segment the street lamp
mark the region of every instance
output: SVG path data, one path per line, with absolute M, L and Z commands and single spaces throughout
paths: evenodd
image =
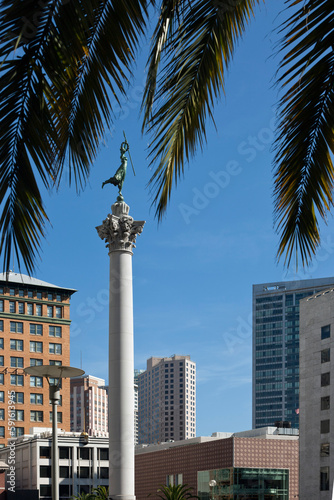
M 38 366 L 25 367 L 24 372 L 29 375 L 43 377 L 47 378 L 49 385 L 49 395 L 52 405 L 52 459 L 51 463 L 52 481 L 52 500 L 59 500 L 59 489 L 58 456 L 57 452 L 58 450 L 57 421 L 57 408 L 60 398 L 60 391 L 59 393 L 60 382 L 62 378 L 69 378 L 81 376 L 85 373 L 82 369 L 74 368 L 69 366 L 43 365 Z M 57 384 L 51 385 L 49 379 L 51 378 L 59 379 L 58 380 Z
M 210 486 L 212 500 L 214 500 L 214 492 L 213 488 L 217 485 L 217 481 L 215 479 L 211 479 L 208 484 L 209 484 L 209 488 Z

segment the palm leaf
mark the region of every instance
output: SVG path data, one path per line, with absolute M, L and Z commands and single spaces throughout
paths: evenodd
M 124 93 L 130 73 L 130 68 L 145 22 L 147 1 L 141 0 L 110 1 L 106 0 L 46 0 L 42 2 L 31 0 L 3 0 L 0 4 L 0 120 L 0 202 L 4 211 L 0 221 L 0 251 L 4 256 L 4 266 L 8 270 L 13 248 L 20 264 L 20 255 L 28 271 L 32 272 L 41 241 L 44 236 L 47 219 L 38 185 L 41 180 L 49 190 L 59 181 L 64 172 L 64 163 L 69 162 L 69 180 L 74 179 L 77 188 L 83 187 L 91 164 L 95 158 L 102 135 L 112 120 L 112 105 L 109 99 L 108 92 L 117 97 L 117 93 Z
M 156 37 L 151 50 L 144 106 L 144 124 L 153 135 L 150 155 L 151 163 L 159 162 L 150 180 L 150 184 L 154 192 L 153 202 L 156 206 L 156 215 L 161 219 L 171 195 L 173 180 L 176 184 L 184 169 L 184 163 L 192 157 L 198 145 L 202 147 L 205 138 L 205 127 L 207 114 L 212 119 L 212 109 L 216 99 L 224 89 L 224 75 L 232 57 L 236 42 L 242 34 L 253 13 L 253 8 L 260 0 L 238 0 L 237 2 L 200 0 L 191 2 L 183 1 L 177 2 L 178 16 L 172 15 L 173 23 L 168 23 L 168 16 L 175 8 L 176 2 L 163 2 L 162 14 L 155 32 Z
M 278 259 L 285 253 L 285 263 L 289 265 L 294 254 L 297 266 L 299 253 L 303 264 L 308 265 L 320 242 L 318 215 L 325 220 L 327 212 L 333 204 L 334 171 L 332 157 L 334 150 L 333 134 L 334 130 L 334 52 L 333 48 L 334 14 L 331 2 L 320 0 L 304 2 L 300 0 L 294 2 L 299 7 L 282 26 L 284 37 L 282 41 L 282 49 L 285 53 L 280 65 L 278 81 L 285 93 L 280 101 L 279 132 L 276 142 L 275 199 L 276 226 L 280 236 Z

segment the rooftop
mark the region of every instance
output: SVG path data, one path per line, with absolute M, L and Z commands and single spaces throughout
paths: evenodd
M 13 283 L 20 285 L 22 285 L 34 287 L 38 287 L 57 290 L 66 291 L 71 294 L 76 292 L 77 290 L 70 288 L 62 287 L 37 279 L 24 274 L 17 273 L 9 271 L 5 273 L 0 273 L 0 283 L 4 283 L 8 284 Z

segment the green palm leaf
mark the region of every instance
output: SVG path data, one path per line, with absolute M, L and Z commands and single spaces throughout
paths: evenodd
M 153 201 L 156 205 L 156 215 L 161 218 L 170 198 L 173 182 L 176 184 L 184 169 L 184 164 L 194 153 L 198 145 L 202 146 L 205 139 L 205 127 L 207 114 L 212 119 L 212 108 L 216 99 L 224 88 L 224 75 L 232 57 L 236 42 L 242 34 L 253 13 L 253 9 L 259 0 L 239 0 L 233 3 L 222 0 L 198 0 L 190 2 L 184 1 L 173 2 L 169 0 L 163 2 L 161 16 L 155 32 L 156 37 L 151 50 L 146 91 L 144 98 L 144 124 L 153 135 L 150 155 L 152 163 L 159 162 L 149 183 L 155 192 Z
M 157 495 L 161 500 L 189 500 L 194 498 L 196 499 L 200 498 L 198 496 L 193 494 L 193 488 L 186 485 L 171 485 L 167 486 L 163 485 L 158 488 Z
M 281 63 L 278 81 L 285 93 L 280 102 L 279 133 L 276 143 L 275 198 L 276 228 L 281 235 L 278 256 L 285 254 L 285 261 L 288 266 L 294 254 L 298 265 L 298 254 L 300 254 L 303 265 L 308 265 L 320 241 L 319 228 L 317 218 L 318 213 L 325 221 L 327 212 L 333 204 L 334 171 L 332 157 L 334 150 L 334 52 L 333 48 L 334 14 L 332 2 L 321 0 L 303 2 L 299 0 L 293 3 L 300 6 L 283 25 L 284 37 L 281 48 L 286 53 Z
M 4 256 L 4 267 L 9 268 L 13 249 L 20 264 L 20 255 L 28 271 L 32 271 L 41 240 L 44 236 L 47 218 L 38 186 L 40 179 L 49 190 L 60 181 L 65 161 L 69 166 L 69 182 L 73 178 L 78 189 L 83 186 L 89 173 L 90 166 L 95 158 L 102 135 L 112 120 L 112 108 L 108 92 L 116 97 L 124 92 L 130 75 L 130 67 L 145 23 L 147 2 L 143 0 L 110 1 L 106 0 L 46 0 L 42 2 L 31 0 L 2 0 L 0 4 L 0 123 L 0 201 L 3 215 L 0 220 L 0 251 Z

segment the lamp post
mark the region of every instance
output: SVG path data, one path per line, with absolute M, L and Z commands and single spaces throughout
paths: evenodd
M 24 372 L 29 375 L 37 376 L 46 378 L 49 384 L 49 395 L 52 405 L 52 459 L 51 463 L 52 481 L 52 500 L 59 500 L 59 482 L 58 459 L 58 454 L 57 417 L 57 408 L 60 398 L 60 391 L 59 393 L 60 382 L 62 378 L 70 378 L 80 376 L 86 373 L 81 369 L 75 368 L 68 366 L 43 365 L 24 368 Z M 58 379 L 57 384 L 50 384 L 49 378 L 54 378 Z
M 214 500 L 214 492 L 213 488 L 217 485 L 217 483 L 215 479 L 211 479 L 209 482 L 209 486 L 211 491 L 211 498 L 212 496 L 211 500 Z

